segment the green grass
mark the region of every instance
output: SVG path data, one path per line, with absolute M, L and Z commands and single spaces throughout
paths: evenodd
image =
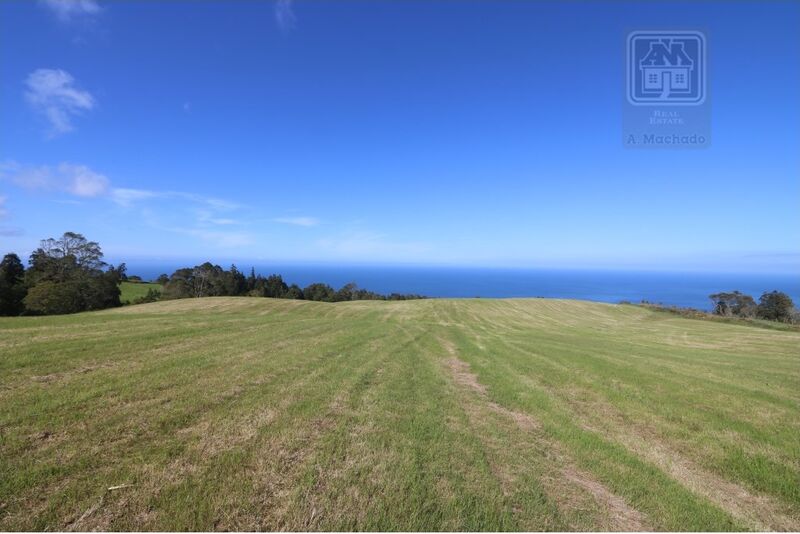
M 162 287 L 160 284 L 156 283 L 140 282 L 142 283 L 128 282 L 120 282 L 120 289 L 121 290 L 120 301 L 124 304 L 131 303 L 137 298 L 146 296 L 148 290 L 153 289 L 161 293 Z
M 210 298 L 170 301 L 69 316 L 0 318 L 0 530 L 593 530 L 799 530 L 800 515 L 800 332 L 690 319 L 637 307 L 542 299 L 322 303 L 254 298 Z

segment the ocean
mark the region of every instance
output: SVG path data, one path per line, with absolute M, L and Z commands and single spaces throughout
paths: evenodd
M 280 273 L 288 284 L 295 283 L 302 287 L 314 282 L 324 282 L 336 288 L 353 281 L 360 287 L 381 293 L 413 293 L 433 297 L 472 297 L 491 298 L 536 297 L 578 299 L 614 303 L 622 301 L 639 302 L 643 300 L 655 303 L 708 310 L 711 306 L 708 295 L 716 292 L 738 290 L 751 295 L 756 299 L 765 291 L 779 290 L 789 294 L 796 304 L 800 304 L 800 274 L 754 274 L 587 270 L 519 269 L 483 268 L 286 265 L 254 265 L 256 272 L 265 275 Z M 128 275 L 140 275 L 143 279 L 154 279 L 161 273 L 170 274 L 183 264 L 158 264 L 141 262 L 128 262 Z M 239 269 L 249 274 L 251 265 L 241 264 Z

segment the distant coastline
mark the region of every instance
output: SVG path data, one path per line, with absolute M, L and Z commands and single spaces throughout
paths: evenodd
M 238 269 L 248 272 L 252 266 L 261 275 L 281 274 L 288 283 L 295 283 L 301 286 L 320 281 L 338 287 L 350 282 L 383 293 L 414 293 L 436 298 L 457 298 L 461 297 L 502 298 L 529 297 L 564 298 L 614 303 L 622 301 L 639 302 L 644 300 L 653 303 L 707 310 L 711 308 L 710 294 L 721 291 L 738 290 L 756 297 L 765 291 L 779 290 L 785 292 L 796 301 L 800 301 L 800 274 L 700 273 L 608 270 L 526 269 L 435 267 L 344 266 L 276 264 L 272 265 L 237 263 Z M 128 273 L 148 280 L 157 278 L 162 273 L 170 274 L 183 264 L 168 262 L 161 264 L 155 262 L 127 261 Z

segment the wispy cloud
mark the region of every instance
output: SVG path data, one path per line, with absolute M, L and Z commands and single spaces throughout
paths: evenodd
M 135 189 L 121 188 L 114 188 L 111 192 L 111 197 L 114 202 L 124 207 L 128 207 L 137 202 L 158 196 L 156 195 L 158 194 L 152 191 Z
M 25 98 L 33 109 L 44 117 L 49 124 L 48 135 L 55 136 L 73 131 L 72 118 L 95 107 L 95 100 L 89 92 L 76 87 L 74 78 L 66 71 L 58 69 L 37 69 L 28 76 L 25 82 L 26 87 Z
M 154 230 L 173 233 L 197 239 L 214 246 L 224 248 L 240 247 L 253 244 L 256 240 L 250 233 L 229 227 L 249 224 L 234 217 L 244 208 L 240 204 L 215 197 L 186 192 L 113 187 L 108 177 L 86 166 L 66 162 L 55 165 L 24 165 L 14 161 L 0 162 L 0 180 L 28 190 L 65 193 L 77 198 L 111 201 L 118 207 L 111 216 L 130 217 L 129 211 L 137 212 L 137 219 Z M 7 217 L 6 196 L 0 196 L 0 219 Z M 20 235 L 21 230 L 0 227 L 0 235 Z M 73 203 L 75 199 L 55 198 L 54 202 Z
M 225 211 L 237 209 L 241 206 L 237 203 L 222 199 L 191 193 L 176 191 L 159 191 L 138 189 L 122 188 L 115 188 L 111 190 L 111 199 L 121 206 L 128 207 L 136 203 L 150 199 L 183 199 L 198 204 L 205 205 L 215 210 Z
M 100 6 L 96 0 L 40 0 L 39 3 L 53 13 L 57 18 L 63 22 L 68 22 L 77 17 L 97 15 L 101 10 Z
M 244 223 L 227 215 L 242 209 L 239 204 L 222 199 L 191 193 L 175 191 L 159 191 L 123 188 L 113 188 L 110 193 L 110 198 L 119 206 L 126 209 L 138 209 L 142 221 L 155 230 L 193 237 L 220 248 L 233 248 L 251 245 L 256 241 L 252 235 L 244 231 L 219 229 Z
M 9 181 L 15 185 L 31 190 L 58 191 L 81 197 L 95 197 L 103 195 L 108 191 L 109 181 L 105 175 L 94 171 L 86 166 L 63 162 L 56 166 L 41 165 L 37 166 L 26 166 L 13 161 L 0 163 L 0 179 Z
M 274 222 L 284 224 L 306 227 L 311 227 L 319 225 L 319 220 L 313 217 L 301 216 L 299 217 L 281 217 L 272 219 Z
M 7 237 L 14 237 L 18 236 L 23 235 L 24 231 L 20 228 L 8 226 L 0 226 L 0 236 Z M 0 195 L 0 221 L 9 218 L 10 214 L 6 207 L 7 197 L 3 195 Z
M 58 166 L 58 171 L 60 175 L 67 178 L 67 189 L 72 195 L 83 197 L 95 197 L 105 193 L 109 184 L 109 180 L 103 175 L 95 172 L 85 166 L 63 163 Z
M 198 223 L 207 226 L 227 226 L 241 224 L 238 220 L 232 218 L 220 217 L 212 211 L 205 209 L 200 209 L 196 211 Z
M 296 25 L 296 18 L 293 9 L 293 0 L 277 0 L 275 4 L 275 17 L 279 28 L 284 32 L 288 32 L 294 29 Z

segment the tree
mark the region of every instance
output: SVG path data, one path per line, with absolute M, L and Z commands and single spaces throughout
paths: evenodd
M 41 241 L 39 250 L 43 251 L 49 258 L 58 259 L 73 258 L 76 265 L 81 268 L 89 270 L 100 270 L 106 265 L 102 260 L 103 255 L 100 247 L 97 242 L 88 241 L 83 235 L 72 232 L 65 232 L 60 239 L 49 238 Z
M 335 292 L 331 286 L 323 283 L 314 283 L 303 289 L 303 295 L 306 300 L 330 302 L 334 299 Z
M 120 283 L 125 271 L 125 265 L 121 264 L 116 267 L 111 267 L 106 271 L 83 280 L 83 285 L 81 289 L 84 293 L 83 297 L 85 310 L 97 310 L 120 306 L 121 305 L 120 296 Z
M 192 287 L 192 279 L 194 270 L 191 268 L 182 268 L 176 270 L 169 278 L 168 282 L 164 286 L 163 294 L 165 298 L 185 298 L 193 296 Z
M 84 310 L 84 304 L 80 284 L 73 281 L 60 282 L 45 280 L 30 288 L 24 300 L 27 312 L 39 315 L 63 314 L 74 313 Z
M 30 288 L 24 302 L 29 312 L 42 314 L 63 313 L 101 309 L 121 305 L 119 298 L 120 293 L 119 284 L 126 271 L 125 263 L 105 270 L 106 263 L 102 261 L 103 254 L 99 244 L 88 240 L 80 234 L 68 232 L 58 239 L 45 239 L 30 257 L 30 268 L 25 272 L 26 283 Z
M 256 280 L 257 280 L 254 267 L 251 267 L 251 272 L 247 279 L 247 291 L 253 291 L 255 288 L 256 284 Z
M 247 280 L 244 274 L 238 270 L 235 265 L 231 265 L 230 271 L 223 271 L 222 275 L 224 279 L 224 289 L 222 294 L 232 296 L 236 296 L 245 294 L 247 289 Z
M 737 291 L 731 292 L 722 292 L 710 295 L 709 297 L 712 301 L 713 305 L 713 313 L 717 315 L 751 318 L 755 316 L 757 307 L 754 299 L 750 296 Z
M 161 274 L 156 280 L 157 283 L 161 285 L 165 285 L 169 282 L 170 278 L 167 274 Z
M 284 298 L 289 299 L 303 299 L 304 297 L 302 289 L 296 284 L 291 284 L 288 288 L 284 295 Z
M 27 293 L 27 289 L 24 282 L 25 276 L 25 269 L 19 257 L 15 253 L 10 253 L 5 255 L 0 263 L 0 315 L 5 316 L 13 316 L 20 315 L 24 310 L 24 299 Z
M 163 294 L 165 298 L 176 298 L 217 296 L 228 295 L 231 285 L 231 273 L 223 270 L 220 266 L 207 262 L 201 265 L 190 268 L 184 268 L 176 270 L 165 285 Z
M 334 296 L 334 300 L 338 302 L 341 301 L 348 301 L 355 300 L 357 296 L 359 290 L 356 284 L 351 282 L 351 283 L 346 284 L 339 289 Z
M 198 298 L 200 297 L 211 296 L 211 291 L 213 271 L 213 266 L 207 262 L 208 263 L 195 267 L 193 270 L 191 281 L 193 296 Z
M 777 291 L 763 293 L 759 300 L 757 312 L 759 318 L 775 321 L 787 322 L 791 322 L 794 316 L 794 305 L 792 300 L 787 294 Z
M 289 288 L 283 280 L 281 275 L 273 274 L 266 278 L 264 285 L 263 296 L 273 298 L 283 298 Z

